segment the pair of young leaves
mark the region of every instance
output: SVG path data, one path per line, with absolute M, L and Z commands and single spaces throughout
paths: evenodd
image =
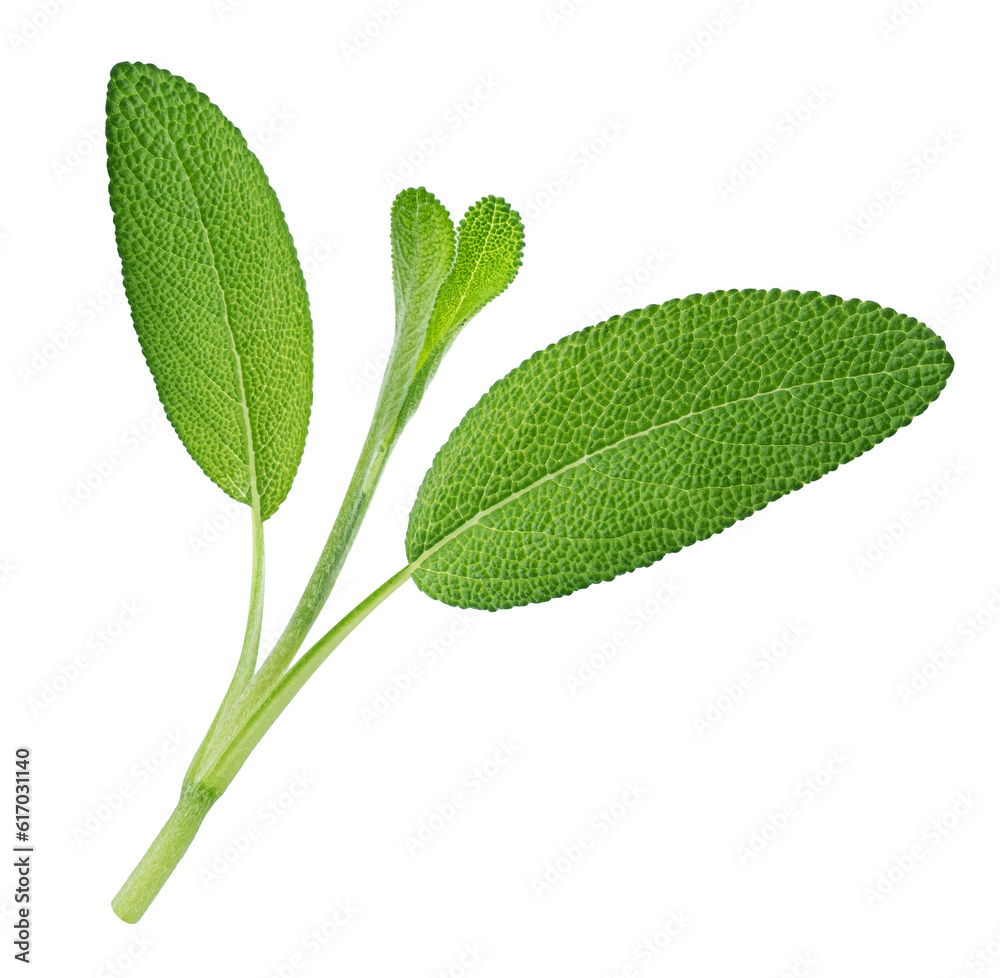
M 789 291 L 729 290 L 648 306 L 565 337 L 515 368 L 470 410 L 436 457 L 417 495 L 405 539 L 414 582 L 426 593 L 450 604 L 493 609 L 546 600 L 645 565 L 718 531 L 867 450 L 921 413 L 943 388 L 953 365 L 941 339 L 916 320 L 870 302 Z M 194 459 L 227 493 L 271 516 L 285 498 L 301 457 L 311 404 L 312 330 L 302 275 L 279 203 L 243 137 L 205 96 L 184 80 L 150 65 L 122 64 L 113 69 L 108 100 L 109 171 L 118 245 L 134 322 L 168 416 Z M 492 196 L 471 207 L 456 234 L 446 211 L 432 195 L 423 189 L 402 191 L 392 207 L 391 227 L 397 330 L 370 437 L 391 449 L 460 328 L 513 279 L 521 260 L 522 234 L 516 212 Z

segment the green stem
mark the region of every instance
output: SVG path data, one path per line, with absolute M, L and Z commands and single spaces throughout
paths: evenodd
M 393 377 L 399 336 L 397 332 L 366 438 L 336 519 L 304 591 L 283 632 L 256 674 L 251 670 L 245 681 L 237 675 L 218 714 L 189 768 L 188 777 L 196 777 L 203 771 L 205 755 L 212 749 L 229 743 L 239 730 L 241 719 L 248 711 L 247 699 L 255 692 L 269 690 L 279 682 L 303 644 L 331 593 L 358 533 L 392 450 L 407 420 L 415 410 L 415 404 L 404 417 L 394 391 Z M 256 706 L 260 700 L 259 694 L 249 705 Z
M 208 811 L 229 785 L 253 749 L 305 682 L 338 645 L 377 607 L 412 575 L 415 566 L 407 565 L 363 600 L 304 654 L 271 689 L 262 685 L 260 672 L 250 681 L 243 697 L 237 700 L 225 719 L 236 731 L 225 740 L 218 731 L 209 734 L 199 749 L 202 771 L 186 776 L 179 804 L 112 902 L 115 913 L 126 922 L 135 923 L 140 919 L 190 845 Z
M 175 809 L 141 860 L 112 901 L 113 911 L 126 923 L 137 923 L 162 887 L 191 843 L 201 824 L 217 797 L 206 789 L 192 788 L 186 785 Z
M 249 684 L 254 675 L 259 650 L 264 608 L 264 540 L 259 497 L 254 490 L 251 507 L 252 525 L 252 551 L 251 595 L 243 644 L 235 673 L 219 708 L 203 740 L 191 761 L 186 775 L 187 779 L 196 780 L 200 764 L 213 739 L 218 728 Z
M 255 675 L 263 610 L 263 535 L 258 498 L 254 497 L 254 565 L 251 590 L 251 605 L 242 652 L 232 681 L 220 707 L 186 774 L 180 804 L 114 901 L 115 912 L 130 922 L 138 920 L 184 853 L 212 803 L 224 792 L 251 752 L 301 686 L 340 642 L 377 606 L 411 576 L 415 567 L 408 565 L 373 592 L 318 641 L 294 666 L 290 666 L 332 591 L 361 524 L 401 428 L 395 410 L 389 409 L 390 388 L 385 377 L 369 431 L 341 508 L 305 590 L 282 635 Z M 185 800 L 212 798 L 204 810 Z
M 331 593 L 363 521 L 394 444 L 395 423 L 388 425 L 383 416 L 382 394 L 380 394 L 369 431 L 344 499 L 322 552 L 303 593 L 285 629 L 260 669 L 260 679 L 267 685 L 276 682 L 297 654 Z
M 265 686 L 262 670 L 252 681 L 238 711 L 238 727 L 230 737 L 220 741 L 222 746 L 201 777 L 201 785 L 219 795 L 226 789 L 254 748 L 298 691 L 325 660 L 370 613 L 412 576 L 416 566 L 410 564 L 400 570 L 360 602 L 310 648 L 275 684 Z
M 259 496 L 254 489 L 251 512 L 252 516 L 253 562 L 251 580 L 251 599 L 243 645 L 235 674 L 221 706 L 222 711 L 227 711 L 231 704 L 243 691 L 254 675 L 259 651 L 264 605 L 264 539 Z

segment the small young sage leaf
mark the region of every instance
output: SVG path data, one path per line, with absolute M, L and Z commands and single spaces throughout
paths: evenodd
M 377 421 L 387 426 L 394 425 L 417 369 L 417 364 L 427 336 L 428 326 L 439 291 L 455 265 L 456 243 L 455 228 L 446 209 L 429 191 L 422 187 L 405 189 L 398 194 L 392 205 L 390 220 L 393 284 L 395 300 L 395 334 L 380 392 Z
M 451 273 L 440 287 L 417 364 L 416 374 L 403 409 L 402 423 L 411 417 L 450 346 L 466 323 L 509 286 L 516 276 L 521 263 L 524 241 L 524 230 L 518 213 L 501 197 L 487 196 L 471 206 L 459 224 L 457 254 Z

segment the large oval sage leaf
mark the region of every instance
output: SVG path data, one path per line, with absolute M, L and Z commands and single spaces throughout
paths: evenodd
M 234 499 L 259 507 L 264 519 L 275 512 L 289 490 L 303 451 L 312 398 L 312 328 L 303 276 L 281 208 L 261 166 L 238 131 L 206 97 L 183 79 L 151 65 L 122 63 L 112 70 L 107 99 L 107 129 L 110 194 L 126 292 L 139 340 L 167 415 L 185 446 L 207 475 Z
M 918 321 L 872 303 L 797 292 L 736 290 L 689 297 L 627 313 L 568 336 L 530 358 L 497 383 L 463 419 L 435 459 L 420 488 L 409 520 L 406 547 L 416 585 L 428 595 L 456 606 L 494 609 L 547 600 L 646 565 L 719 531 L 864 452 L 906 424 L 940 394 L 953 365 L 941 339 Z

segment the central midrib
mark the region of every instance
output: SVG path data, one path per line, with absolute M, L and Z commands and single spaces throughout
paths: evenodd
M 615 449 L 628 442 L 709 412 L 753 401 L 759 398 L 841 380 L 857 380 L 881 376 L 893 376 L 899 372 L 886 370 L 829 380 L 818 380 L 792 386 L 773 389 L 700 409 L 623 437 L 614 442 L 603 445 L 595 451 L 588 453 L 550 473 L 545 474 L 533 482 L 489 507 L 480 511 L 460 526 L 424 551 L 410 563 L 411 573 L 419 569 L 425 560 L 454 539 L 479 523 L 486 517 L 526 494 L 609 450 Z
M 472 283 L 485 254 L 486 243 L 476 258 L 473 268 L 468 277 L 465 286 L 455 307 L 455 315 L 456 317 L 469 293 Z M 490 217 L 490 224 L 486 234 L 485 242 L 489 243 L 497 218 L 495 202 Z M 456 320 L 454 316 L 441 335 L 445 335 L 455 324 Z M 458 244 L 459 249 L 461 244 L 459 239 Z M 434 343 L 438 342 L 439 338 Z
M 242 413 L 247 449 L 248 476 L 250 481 L 251 505 L 254 509 L 259 509 L 260 498 L 256 475 L 254 441 L 248 403 L 242 370 L 242 360 L 236 344 L 235 334 L 230 321 L 227 296 L 221 281 L 213 245 L 192 180 L 179 150 L 169 131 L 147 102 L 146 105 L 152 117 L 157 121 L 173 149 L 190 191 L 211 260 L 210 267 L 215 275 L 222 298 L 223 316 L 230 343 L 230 348 L 235 364 L 239 395 L 239 403 Z

